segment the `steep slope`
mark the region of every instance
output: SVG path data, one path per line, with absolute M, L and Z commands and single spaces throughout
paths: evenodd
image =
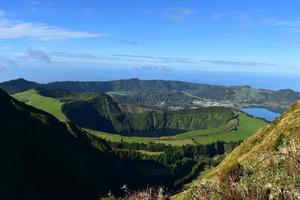
M 60 99 L 60 102 L 64 102 L 62 109 L 63 113 L 72 121 L 82 127 L 102 131 L 113 133 L 120 133 L 128 135 L 139 135 L 144 136 L 149 135 L 153 136 L 166 135 L 170 135 L 190 130 L 200 130 L 212 128 L 217 128 L 226 124 L 236 116 L 234 114 L 230 108 L 216 107 L 192 109 L 170 110 L 153 109 L 140 107 L 128 104 L 115 102 L 112 97 L 102 93 L 81 93 L 69 92 L 68 90 L 52 88 L 37 88 L 38 93 L 51 98 Z M 20 96 L 27 96 L 22 93 L 14 95 L 18 98 Z
M 52 114 L 62 121 L 70 120 L 80 126 L 85 128 L 114 133 L 120 133 L 126 135 L 155 136 L 172 135 L 191 130 L 199 130 L 219 128 L 231 123 L 235 115 L 231 109 L 220 107 L 215 107 L 191 109 L 169 110 L 157 109 L 141 107 L 128 104 L 115 102 L 112 97 L 102 93 L 80 93 L 70 92 L 64 89 L 48 88 L 35 88 L 37 89 L 14 94 L 13 96 L 19 100 L 27 104 L 43 110 Z
M 148 185 L 166 182 L 169 175 L 166 168 L 153 162 L 123 160 L 114 155 L 110 147 L 105 141 L 99 140 L 92 140 L 86 136 L 86 134 L 71 124 L 67 124 L 60 122 L 51 115 L 20 102 L 11 97 L 7 94 L 0 90 L 0 109 L 2 114 L 0 116 L 0 155 L 1 159 L 0 170 L 0 199 L 92 199 L 98 199 L 100 195 L 106 194 L 110 190 L 118 192 L 123 183 L 127 183 L 133 187 L 144 187 Z M 152 174 L 151 169 L 165 171 L 165 174 Z M 151 166 L 149 171 L 145 174 L 141 169 Z M 148 173 L 153 175 L 149 176 Z
M 300 101 L 292 106 L 279 118 L 274 122 L 261 129 L 253 136 L 246 140 L 225 158 L 218 167 L 204 177 L 204 179 L 190 190 L 174 198 L 176 199 L 192 198 L 197 199 L 255 199 L 268 199 L 272 197 L 274 199 L 299 199 L 300 197 L 300 144 Z
M 68 118 L 75 123 L 85 128 L 114 133 L 120 133 L 126 135 L 154 136 L 167 135 L 171 135 L 190 130 L 201 130 L 211 128 L 216 128 L 226 124 L 235 117 L 235 115 L 230 108 L 216 107 L 180 110 L 164 110 L 136 108 L 128 110 L 129 106 L 121 105 L 113 101 L 112 97 L 102 94 L 85 94 L 79 96 L 78 99 L 64 104 L 62 108 L 63 111 Z
M 62 121 L 66 121 L 67 120 L 66 116 L 62 113 L 61 108 L 63 104 L 59 99 L 48 97 L 41 95 L 35 90 L 33 89 L 28 90 L 23 92 L 13 94 L 12 96 L 18 100 L 25 103 L 38 109 L 40 109 L 55 116 L 58 119 Z
M 247 166 L 254 163 L 252 161 L 258 160 L 258 155 L 264 155 L 262 154 L 272 153 L 277 150 L 283 144 L 284 140 L 287 142 L 294 140 L 296 141 L 300 141 L 300 102 L 293 105 L 279 118 L 274 122 L 267 126 L 259 130 L 256 134 L 245 141 L 230 154 L 224 160 L 216 169 L 215 173 L 224 173 L 228 170 L 233 166 L 239 163 L 243 165 L 243 166 Z

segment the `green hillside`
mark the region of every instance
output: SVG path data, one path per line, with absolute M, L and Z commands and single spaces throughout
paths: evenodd
M 134 137 L 124 136 L 91 130 L 86 130 L 91 134 L 96 136 L 107 140 L 113 142 L 119 142 L 121 141 L 129 143 L 158 143 L 169 144 L 175 146 L 191 145 L 204 144 L 210 144 L 219 141 L 232 142 L 236 142 L 244 140 L 255 133 L 259 129 L 268 124 L 264 120 L 254 118 L 244 113 L 239 113 L 239 122 L 236 129 L 229 131 L 225 131 L 233 125 L 230 121 L 229 123 L 217 128 L 202 130 L 197 130 L 180 133 L 174 136 L 154 137 Z
M 16 100 L 0 90 L 0 109 L 5 115 L 0 115 L 0 155 L 2 161 L 0 167 L 0 199 L 99 199 L 100 196 L 106 194 L 110 190 L 117 194 L 120 192 L 120 188 L 125 182 L 133 188 L 144 188 L 151 185 L 163 184 L 171 188 L 173 183 L 180 177 L 173 177 L 169 168 L 153 160 L 145 160 L 137 158 L 133 159 L 125 159 L 123 155 L 116 154 L 114 149 L 107 143 L 104 140 L 91 138 L 84 132 L 71 123 L 66 124 L 58 120 L 50 114 L 27 105 Z
M 111 97 L 103 94 L 94 94 L 86 93 L 84 94 L 78 94 L 71 102 L 64 104 L 62 110 L 70 120 L 85 128 L 114 133 L 120 133 L 124 135 L 149 136 L 173 135 L 190 130 L 194 130 L 216 128 L 224 125 L 235 116 L 231 110 L 231 109 L 219 107 L 204 108 L 177 110 L 162 110 L 152 109 L 134 108 L 134 106 L 123 105 L 115 102 Z
M 18 79 L 12 80 L 1 83 L 0 84 L 0 88 L 8 93 L 12 94 L 25 91 L 31 89 L 35 88 L 41 85 L 42 84 L 40 84 L 30 81 L 20 78 Z
M 61 109 L 63 104 L 64 103 L 59 100 L 54 98 L 46 97 L 41 95 L 35 90 L 32 89 L 30 90 L 19 93 L 14 94 L 13 97 L 14 97 L 20 101 L 37 108 L 45 111 L 53 115 L 57 118 L 63 121 L 67 120 L 66 119 L 66 117 L 63 113 Z
M 173 197 L 173 199 L 192 199 L 196 198 L 215 199 L 255 199 L 261 200 L 273 198 L 274 199 L 299 199 L 300 195 L 300 180 L 299 161 L 300 151 L 300 103 L 298 102 L 292 106 L 279 118 L 274 122 L 261 129 L 254 135 L 246 140 L 229 154 L 225 158 L 215 169 L 203 176 L 201 180 L 193 185 L 191 189 Z

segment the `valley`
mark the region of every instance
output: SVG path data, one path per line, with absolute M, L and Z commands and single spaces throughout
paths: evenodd
M 229 153 L 243 141 L 250 137 L 263 127 L 265 127 L 269 122 L 260 118 L 256 118 L 238 109 L 239 105 L 229 104 L 224 104 L 224 100 L 218 101 L 212 101 L 192 95 L 187 92 L 178 92 L 193 99 L 189 105 L 185 104 L 166 106 L 146 106 L 142 103 L 136 103 L 136 101 L 124 101 L 114 97 L 118 95 L 131 95 L 135 92 L 106 92 L 108 93 L 85 91 L 69 91 L 66 87 L 60 88 L 54 87 L 49 84 L 38 84 L 33 88 L 20 89 L 14 87 L 12 91 L 19 91 L 10 95 L 28 105 L 39 109 L 56 118 L 63 124 L 77 127 L 78 131 L 86 134 L 91 145 L 97 149 L 103 151 L 105 155 L 114 159 L 106 161 L 111 164 L 115 162 L 125 162 L 128 166 L 134 164 L 139 172 L 139 179 L 130 181 L 125 174 L 122 179 L 133 189 L 143 189 L 146 184 L 153 186 L 161 183 L 171 191 L 177 193 L 183 189 L 191 187 L 191 182 L 198 183 L 197 179 L 210 171 L 222 161 L 225 155 Z M 113 190 L 116 195 L 123 195 L 120 189 L 121 181 L 101 188 L 97 193 L 103 196 L 109 190 Z M 195 100 L 205 102 L 195 106 Z M 107 147 L 102 146 L 104 141 Z M 166 97 L 161 95 L 159 99 Z M 149 99 L 153 97 L 146 95 Z M 154 94 L 149 91 L 149 95 Z M 43 121 L 48 122 L 42 117 Z
M 160 143 L 177 146 L 187 145 L 208 144 L 219 141 L 234 142 L 240 141 L 245 139 L 255 132 L 258 129 L 267 123 L 259 119 L 256 119 L 244 113 L 235 111 L 235 114 L 228 118 L 226 123 L 220 126 L 216 127 L 194 130 L 187 130 L 172 136 L 160 136 L 158 132 L 156 137 L 141 136 L 133 135 L 134 136 L 122 135 L 101 131 L 89 128 L 86 128 L 87 132 L 93 135 L 107 140 L 113 142 L 120 142 L 120 141 L 132 143 Z M 68 97 L 64 96 L 63 101 L 55 98 L 42 96 L 35 89 L 23 92 L 12 95 L 17 99 L 31 105 L 50 113 L 62 120 L 66 120 L 67 113 L 63 112 L 62 108 Z M 85 98 L 92 98 L 93 95 L 85 94 Z M 88 118 L 90 116 L 85 116 L 81 114 L 84 118 Z M 106 125 L 99 123 L 102 127 Z M 198 110 L 192 109 L 193 112 Z M 73 94 L 72 98 L 75 98 Z

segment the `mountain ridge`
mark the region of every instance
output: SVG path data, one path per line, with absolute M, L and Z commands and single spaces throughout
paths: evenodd
M 249 107 L 263 107 L 277 112 L 281 112 L 294 102 L 300 99 L 300 92 L 297 92 L 290 89 L 283 89 L 275 91 L 267 89 L 256 89 L 249 86 L 227 86 L 203 84 L 197 83 L 178 81 L 156 80 L 123 79 L 125 80 L 105 81 L 64 81 L 50 82 L 46 84 L 31 83 L 25 89 L 29 89 L 41 87 L 44 88 L 58 88 L 81 93 L 85 92 L 108 93 L 116 100 L 122 102 L 129 103 L 141 106 L 152 107 L 167 107 L 178 106 L 182 107 L 201 106 L 206 106 L 212 104 L 218 104 L 225 106 L 240 108 Z M 10 93 L 24 90 L 24 88 L 15 83 L 22 82 L 18 78 L 17 80 L 0 83 L 0 87 Z

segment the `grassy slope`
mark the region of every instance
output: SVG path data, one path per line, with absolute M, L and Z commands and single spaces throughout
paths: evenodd
M 37 108 L 45 111 L 53 115 L 60 120 L 64 121 L 67 119 L 65 115 L 62 112 L 61 108 L 63 104 L 60 100 L 53 98 L 45 97 L 39 94 L 38 93 L 37 91 L 32 89 L 27 91 L 15 94 L 12 96 L 14 97 L 20 101 L 21 101 L 29 105 L 33 106 Z
M 261 129 L 254 135 L 246 140 L 224 159 L 222 163 L 209 175 L 211 176 L 217 173 L 222 173 L 227 171 L 233 166 L 239 163 L 245 166 L 253 164 L 250 160 L 255 160 L 259 154 L 263 154 L 265 152 L 271 152 L 273 151 L 278 138 L 282 135 L 287 140 L 295 139 L 298 140 L 300 139 L 299 129 L 300 131 L 300 101 L 292 106 L 280 117 L 277 120 Z
M 225 125 L 224 127 L 215 129 L 204 130 L 190 131 L 171 137 L 150 138 L 148 137 L 129 137 L 112 134 L 90 130 L 86 130 L 90 133 L 96 136 L 115 142 L 120 142 L 122 139 L 124 142 L 135 143 L 147 143 L 151 142 L 168 144 L 176 146 L 181 146 L 189 144 L 209 144 L 218 141 L 224 141 L 228 142 L 237 141 L 243 140 L 254 134 L 258 129 L 268 124 L 262 120 L 251 117 L 243 113 L 239 113 L 239 124 L 236 131 L 232 131 L 224 133 L 218 135 L 202 136 L 205 134 L 218 131 L 223 130 L 229 127 L 229 125 Z M 198 138 L 195 136 L 199 136 Z
M 91 130 L 86 129 L 86 131 L 95 136 L 100 137 L 109 141 L 115 142 L 119 142 L 123 140 L 123 142 L 134 143 L 148 143 L 152 142 L 157 143 L 161 143 L 168 144 L 176 146 L 180 146 L 190 144 L 194 144 L 192 140 L 190 139 L 173 140 L 171 139 L 160 140 L 156 138 L 146 137 L 130 137 L 113 134 Z
M 213 182 L 218 181 L 219 175 L 225 174 L 238 165 L 242 166 L 242 168 L 250 174 L 247 177 L 236 183 L 245 185 L 253 183 L 260 186 L 272 185 L 274 187 L 284 188 L 292 185 L 296 188 L 300 189 L 300 185 L 294 184 L 295 180 L 299 182 L 299 177 L 295 177 L 295 175 L 290 174 L 293 165 L 298 165 L 295 161 L 289 157 L 280 155 L 281 156 L 273 156 L 266 160 L 262 159 L 269 156 L 278 154 L 278 148 L 283 146 L 284 148 L 288 144 L 292 145 L 292 147 L 287 155 L 299 154 L 299 149 L 300 133 L 300 102 L 297 102 L 292 106 L 280 117 L 272 123 L 258 130 L 256 134 L 250 137 L 246 140 L 229 154 L 225 158 L 217 167 L 204 174 L 201 178 L 205 180 L 210 180 Z M 186 199 L 190 193 L 189 189 L 183 192 L 171 198 L 171 199 L 178 200 Z M 204 181 L 198 179 L 194 184 L 198 184 Z
M 265 121 L 251 117 L 244 113 L 239 113 L 239 125 L 237 126 L 237 130 L 231 131 L 230 132 L 218 135 L 210 136 L 212 137 L 206 137 L 198 138 L 197 137 L 196 142 L 203 144 L 206 144 L 218 141 L 223 141 L 227 142 L 244 140 L 255 133 L 260 128 L 268 124 Z

